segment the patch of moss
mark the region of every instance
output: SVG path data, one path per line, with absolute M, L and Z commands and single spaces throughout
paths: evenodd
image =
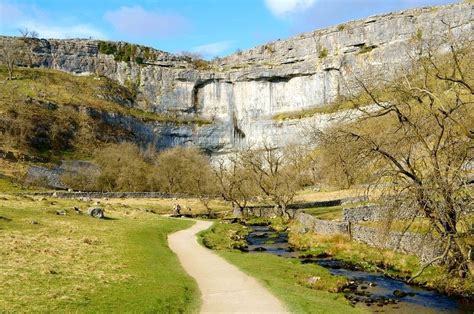
M 322 47 L 319 51 L 318 55 L 319 59 L 323 59 L 327 57 L 328 55 L 328 51 L 326 47 Z
M 359 54 L 363 54 L 368 53 L 375 49 L 378 46 L 372 45 L 368 46 L 364 44 L 365 45 L 362 45 L 358 53 Z
M 116 54 L 117 48 L 116 44 L 112 42 L 100 41 L 98 44 L 98 48 L 100 53 L 110 55 Z

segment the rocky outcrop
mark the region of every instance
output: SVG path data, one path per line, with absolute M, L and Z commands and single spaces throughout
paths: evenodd
M 150 48 L 124 43 L 106 43 L 94 40 L 60 40 L 28 39 L 26 45 L 31 54 L 27 61 L 30 65 L 56 69 L 80 75 L 98 74 L 108 76 L 135 91 L 136 97 L 133 106 L 152 112 L 169 113 L 187 116 L 200 116 L 214 121 L 212 126 L 154 125 L 138 126 L 151 139 L 160 138 L 156 142 L 158 147 L 190 143 L 194 143 L 213 152 L 224 152 L 252 143 L 272 142 L 280 145 L 303 140 L 301 134 L 307 124 L 325 126 L 342 117 L 340 113 L 316 116 L 299 120 L 275 121 L 271 118 L 275 114 L 325 105 L 346 94 L 344 87 L 349 70 L 354 71 L 359 75 L 367 74 L 381 63 L 389 63 L 392 71 L 408 61 L 407 55 L 415 51 L 415 41 L 425 37 L 439 38 L 448 32 L 448 24 L 453 35 L 472 34 L 472 4 L 462 3 L 446 6 L 418 9 L 372 17 L 296 36 L 287 40 L 279 40 L 208 63 L 196 62 L 188 58 L 174 55 Z M 13 39 L 6 37 L 0 37 L 0 46 Z M 132 123 L 121 118 L 117 123 Z

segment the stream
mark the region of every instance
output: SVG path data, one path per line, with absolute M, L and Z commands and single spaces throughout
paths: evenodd
M 288 234 L 284 232 L 277 232 L 266 226 L 249 226 L 251 231 L 247 238 L 249 253 L 262 252 L 288 258 L 300 258 L 301 263 L 313 263 L 321 266 L 329 270 L 331 274 L 343 276 L 349 279 L 350 283 L 343 291 L 346 298 L 354 305 L 358 307 L 363 307 L 373 312 L 386 313 L 415 313 L 419 314 L 430 313 L 463 313 L 470 314 L 474 313 L 474 301 L 446 296 L 437 292 L 410 285 L 400 280 L 392 279 L 381 274 L 357 270 L 342 261 L 326 258 L 316 258 L 311 256 L 299 257 L 301 253 L 293 250 L 288 243 Z

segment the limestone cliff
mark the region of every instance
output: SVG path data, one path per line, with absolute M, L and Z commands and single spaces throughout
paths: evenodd
M 415 50 L 414 38 L 424 36 L 439 37 L 448 32 L 448 26 L 453 35 L 472 34 L 472 4 L 462 3 L 445 6 L 417 9 L 371 17 L 269 43 L 207 63 L 198 63 L 188 58 L 141 46 L 92 40 L 60 40 L 30 39 L 28 43 L 30 65 L 57 69 L 80 75 L 103 75 L 115 80 L 135 91 L 136 97 L 133 105 L 147 111 L 183 115 L 197 115 L 214 121 L 210 126 L 184 126 L 168 124 L 140 124 L 122 117 L 120 123 L 125 124 L 161 147 L 180 144 L 194 143 L 215 153 L 223 153 L 244 144 L 268 141 L 280 145 L 301 140 L 300 131 L 305 124 L 327 125 L 338 114 L 320 115 L 305 119 L 285 121 L 273 121 L 272 116 L 279 113 L 326 105 L 345 92 L 342 87 L 348 69 L 356 69 L 362 74 L 382 62 L 390 63 L 393 69 L 407 62 L 407 55 Z M 0 46 L 13 39 L 7 37 L 0 37 Z

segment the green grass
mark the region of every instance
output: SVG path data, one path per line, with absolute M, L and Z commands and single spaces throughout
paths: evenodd
M 167 234 L 190 226 L 193 222 L 168 219 L 126 207 L 105 205 L 106 215 L 111 219 L 99 220 L 75 213 L 71 206 L 78 206 L 83 210 L 92 204 L 72 200 L 38 199 L 0 194 L 0 233 L 2 237 L 0 244 L 0 309 L 7 312 L 152 312 L 167 313 L 194 312 L 199 306 L 199 293 L 196 283 L 184 272 L 175 256 L 167 246 Z M 68 210 L 67 216 L 56 216 L 56 210 Z
M 244 253 L 235 250 L 236 245 L 241 242 L 241 236 L 246 234 L 246 228 L 240 225 L 216 223 L 209 229 L 200 233 L 199 238 L 202 244 L 217 251 L 219 255 L 238 267 L 246 273 L 255 278 L 271 291 L 274 295 L 285 303 L 292 312 L 299 313 L 351 313 L 361 312 L 361 310 L 352 308 L 341 294 L 337 293 L 347 281 L 345 278 L 331 275 L 328 270 L 313 264 L 302 264 L 296 259 L 284 258 L 263 253 L 254 254 Z M 320 277 L 315 283 L 309 284 L 307 280 L 312 277 Z
M 303 209 L 303 212 L 324 220 L 342 220 L 343 208 L 343 206 L 333 206 L 329 207 L 319 207 Z
M 343 214 L 344 208 L 353 207 L 355 207 L 367 204 L 367 202 L 359 202 L 348 205 L 343 205 L 323 207 L 316 207 L 304 209 L 302 210 L 303 212 L 311 215 L 323 220 L 332 220 L 341 221 L 343 218 Z
M 331 290 L 335 291 L 346 282 L 345 278 L 333 276 L 325 269 L 313 264 L 302 264 L 297 260 L 285 258 L 263 253 L 252 254 L 236 252 L 220 251 L 219 254 L 227 260 L 238 267 L 246 273 L 254 277 L 270 290 L 273 294 L 285 303 L 292 312 L 297 313 L 362 313 L 363 310 L 351 307 L 346 301 L 342 294 L 329 292 L 323 290 Z M 311 277 L 321 277 L 314 287 L 310 285 L 305 281 Z
M 244 226 L 236 224 L 214 223 L 209 229 L 202 232 L 199 235 L 200 242 L 205 246 L 211 249 L 218 250 L 223 250 L 230 249 L 232 250 L 242 248 L 246 246 L 246 242 L 245 238 L 248 234 L 248 228 Z
M 0 176 L 0 193 L 12 193 L 25 191 L 25 189 L 20 185 L 14 182 L 9 178 Z

